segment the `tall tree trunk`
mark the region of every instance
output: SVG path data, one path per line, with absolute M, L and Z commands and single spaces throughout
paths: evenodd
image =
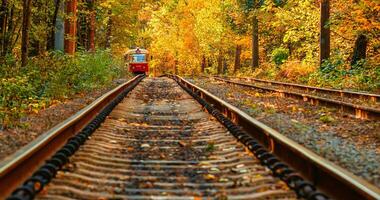
M 77 25 L 76 27 L 77 19 L 77 0 L 68 0 L 67 3 L 66 8 L 66 12 L 69 16 L 65 23 L 65 53 L 73 55 L 75 53 L 76 47 L 76 39 Z
M 219 51 L 218 60 L 217 73 L 220 74 L 222 73 L 223 63 L 223 52 L 221 50 Z
M 356 65 L 358 61 L 359 61 L 362 59 L 366 59 L 366 55 L 368 40 L 366 36 L 362 34 L 360 34 L 357 38 L 355 44 L 352 56 L 351 65 L 352 66 Z
M 174 74 L 177 75 L 178 73 L 178 62 L 179 61 L 175 60 L 174 69 Z
M 206 66 L 206 57 L 203 55 L 202 59 L 201 72 L 204 73 Z
M 7 0 L 2 0 L 2 2 L 0 6 L 0 55 L 3 56 L 4 56 L 6 51 L 4 47 L 5 37 L 6 30 L 7 24 L 7 15 L 8 17 L 7 8 Z
M 24 0 L 23 3 L 23 14 L 22 33 L 21 53 L 21 66 L 23 67 L 27 65 L 27 61 L 29 48 L 29 33 L 31 21 L 31 14 L 32 0 Z
M 252 66 L 253 68 L 257 68 L 259 65 L 259 45 L 258 26 L 258 20 L 256 14 L 253 18 L 253 22 L 252 39 Z
M 0 33 L 3 33 L 4 29 L 5 31 L 6 24 L 7 18 L 6 20 L 7 14 L 7 8 L 8 0 L 2 0 L 2 2 L 0 6 Z
M 15 46 L 19 38 L 22 29 L 21 25 L 19 28 L 17 32 L 16 33 L 17 24 L 14 24 L 14 23 L 13 19 L 15 10 L 15 6 L 13 5 L 8 14 L 9 14 L 8 19 L 8 27 L 5 33 L 4 42 L 4 55 L 11 53 Z M 13 39 L 14 35 L 16 35 L 14 41 Z
M 55 36 L 56 28 L 58 13 L 60 9 L 61 5 L 61 0 L 55 0 L 55 5 L 54 12 L 52 18 L 51 28 L 50 33 L 48 37 L 47 46 L 47 50 L 52 50 L 54 48 L 55 40 Z
M 209 68 L 211 68 L 213 65 L 213 59 L 209 58 L 207 58 L 207 65 L 205 65 Z
M 323 0 L 321 1 L 321 5 L 320 26 L 320 65 L 322 65 L 323 61 L 330 58 L 330 27 L 328 23 L 329 23 L 330 13 L 330 5 L 329 0 Z
M 234 69 L 234 73 L 235 73 L 240 69 L 241 61 L 241 52 L 242 48 L 241 45 L 237 45 L 236 47 L 235 56 Z
M 40 38 L 39 38 L 34 37 L 29 40 L 29 45 L 28 56 L 31 57 L 39 55 L 41 51 L 41 43 Z M 32 7 L 39 8 L 39 12 L 43 13 L 44 11 L 43 12 L 44 5 L 43 7 L 43 2 L 39 0 L 32 0 Z M 31 18 L 31 24 L 35 24 L 40 21 L 41 18 L 40 18 L 39 14 L 37 14 L 32 17 Z M 40 37 L 43 38 L 43 36 Z M 49 32 L 48 30 L 47 32 Z
M 77 36 L 76 41 L 78 46 L 85 48 L 83 49 L 88 49 L 88 43 L 87 39 L 88 39 L 87 35 L 88 31 L 88 23 L 87 18 L 88 18 L 84 13 L 80 13 L 78 16 L 77 21 Z
M 223 65 L 222 74 L 225 74 L 227 71 L 228 66 L 227 65 L 227 59 L 225 58 L 223 58 Z
M 62 15 L 65 11 L 65 6 L 62 0 L 55 0 L 57 1 L 61 1 L 59 5 L 59 6 L 56 19 L 54 37 L 54 48 L 55 50 L 64 51 L 64 39 L 65 35 L 64 20 L 62 16 Z
M 112 28 L 112 11 L 111 9 L 108 11 L 109 19 L 107 26 L 106 39 L 106 46 L 104 47 L 109 48 L 111 47 Z
M 89 31 L 88 36 L 89 36 L 88 40 L 89 42 L 88 47 L 88 51 L 94 52 L 95 50 L 95 33 L 96 29 L 95 25 L 96 21 L 95 22 L 96 18 L 95 4 L 94 0 L 90 0 L 89 4 L 90 12 L 90 16 Z

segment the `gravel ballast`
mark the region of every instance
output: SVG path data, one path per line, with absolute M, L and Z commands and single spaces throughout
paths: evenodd
M 254 89 L 249 89 L 245 87 L 232 85 L 211 79 L 199 78 L 201 79 L 187 79 L 191 82 L 205 89 L 242 110 L 258 120 L 266 124 L 288 137 L 311 150 L 357 175 L 380 187 L 380 124 L 378 121 L 357 119 L 344 113 L 339 112 L 339 110 L 318 106 L 314 106 L 306 102 L 298 100 L 280 97 L 274 93 L 266 92 Z

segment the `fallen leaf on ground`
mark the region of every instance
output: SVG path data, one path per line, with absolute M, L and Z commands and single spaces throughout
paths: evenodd
M 188 145 L 183 141 L 180 141 L 178 142 L 180 146 L 185 147 Z

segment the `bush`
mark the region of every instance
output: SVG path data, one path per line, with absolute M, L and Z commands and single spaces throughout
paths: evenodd
M 302 82 L 302 79 L 306 79 L 304 78 L 307 77 L 312 73 L 315 71 L 315 67 L 310 66 L 312 65 L 304 64 L 299 61 L 287 61 L 282 65 L 277 74 L 276 79 L 278 80 L 282 79 L 286 79 L 286 81 L 298 82 Z
M 99 51 L 95 53 L 78 52 L 75 57 L 65 55 L 61 53 L 53 52 L 47 55 L 31 58 L 27 66 L 21 68 L 18 63 L 10 59 L 13 62 L 8 62 L 0 67 L 0 128 L 14 125 L 16 120 L 28 113 L 35 112 L 47 106 L 54 100 L 61 100 L 69 97 L 77 93 L 84 92 L 103 87 L 111 83 L 113 79 L 126 75 L 122 59 L 116 59 L 107 51 Z
M 359 61 L 356 65 L 350 67 L 349 63 L 345 62 L 341 55 L 337 54 L 332 56 L 329 60 L 326 60 L 318 70 L 310 75 L 308 80 L 308 84 L 321 87 L 328 87 L 340 89 L 349 89 L 371 91 L 375 91 L 379 89 L 380 85 L 380 67 L 377 62 L 368 62 L 367 60 L 363 60 Z
M 274 49 L 272 52 L 272 60 L 277 66 L 278 64 L 278 66 L 282 64 L 288 59 L 289 55 L 289 50 L 282 47 L 281 47 Z

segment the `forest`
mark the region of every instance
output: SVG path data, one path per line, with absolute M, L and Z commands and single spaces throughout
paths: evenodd
M 191 76 L 209 74 L 254 77 L 306 84 L 314 86 L 379 92 L 380 84 L 380 1 L 376 0 L 247 0 L 133 0 L 1 0 L 0 15 L 0 122 L 4 128 L 10 125 L 12 120 L 19 118 L 26 113 L 34 112 L 67 98 L 74 94 L 102 87 L 115 79 L 128 75 L 122 56 L 129 48 L 140 47 L 148 49 L 152 53 L 151 70 L 152 76 L 168 73 Z

